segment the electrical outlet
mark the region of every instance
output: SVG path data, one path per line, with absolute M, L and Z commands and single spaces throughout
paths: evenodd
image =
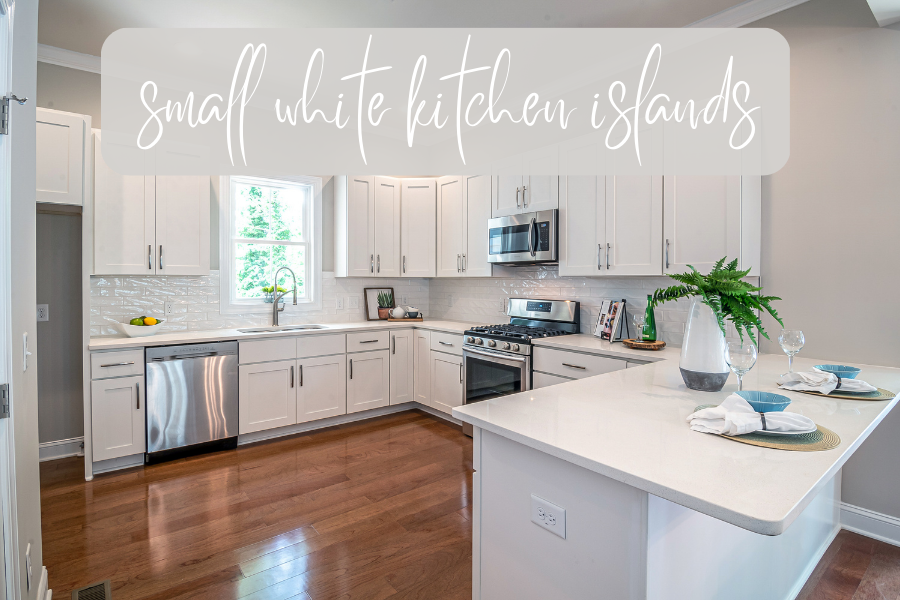
M 165 303 L 165 314 L 166 316 L 171 315 L 174 313 L 174 302 L 168 301 L 166 302 Z
M 402 296 L 400 299 L 401 304 L 406 305 L 410 304 L 409 303 L 408 298 L 407 296 Z
M 49 304 L 37 304 L 37 322 L 45 322 L 49 321 Z
M 338 310 L 342 310 L 344 307 L 344 301 L 343 297 L 338 297 L 335 302 L 335 308 Z
M 355 296 L 351 296 L 348 300 L 349 300 L 349 308 L 352 309 L 358 309 L 359 307 L 359 297 Z
M 531 521 L 539 526 L 566 540 L 566 520 L 565 509 L 531 494 Z

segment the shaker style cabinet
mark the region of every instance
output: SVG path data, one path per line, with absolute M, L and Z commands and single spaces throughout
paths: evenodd
M 302 359 L 297 362 L 296 384 L 297 388 L 297 424 L 334 416 L 346 414 L 347 410 L 346 379 L 346 356 L 342 354 L 329 356 Z
M 436 181 L 432 179 L 403 179 L 401 185 L 400 269 L 402 277 L 434 277 L 436 273 L 436 229 L 437 225 L 436 202 Z
M 335 270 L 337 277 L 398 277 L 401 273 L 400 245 L 401 241 L 401 199 L 400 180 L 391 177 L 371 176 L 337 176 L 335 183 Z
M 431 354 L 431 331 L 414 329 L 414 400 L 426 406 L 431 406 L 430 397 L 430 380 L 431 366 L 430 362 Z
M 297 372 L 295 359 L 258 364 L 239 366 L 239 433 L 243 434 L 296 424 L 297 420 Z
M 128 274 L 133 275 L 201 275 L 210 273 L 210 182 L 208 177 L 120 175 L 111 169 L 103 159 L 101 148 L 101 132 L 94 131 L 94 275 Z M 115 151 L 139 153 L 137 149 L 124 145 Z
M 36 202 L 83 206 L 85 196 L 85 187 L 87 180 L 85 166 L 88 162 L 90 123 L 90 117 L 37 107 L 36 112 Z
M 408 329 L 407 330 L 391 331 L 390 336 L 390 406 L 415 400 L 414 379 L 414 330 Z
M 491 264 L 487 261 L 488 255 L 487 222 L 490 217 L 491 176 L 483 175 L 478 176 L 448 176 L 437 179 L 437 277 L 482 277 L 491 276 L 492 272 Z
M 450 414 L 453 408 L 463 405 L 463 357 L 442 352 L 431 351 L 431 392 L 431 399 L 430 406 L 445 413 Z
M 141 375 L 91 381 L 91 411 L 92 449 L 94 462 L 144 453 L 146 449 L 145 424 L 145 395 L 144 376 Z
M 554 145 L 549 147 L 514 156 L 495 164 L 492 169 L 493 185 L 491 216 L 496 217 L 559 208 L 559 164 L 558 147 Z
M 347 356 L 348 363 L 347 376 L 347 414 L 386 406 L 390 404 L 390 350 L 376 350 L 367 352 L 354 353 Z

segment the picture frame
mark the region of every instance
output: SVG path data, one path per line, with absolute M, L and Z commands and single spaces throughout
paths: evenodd
M 626 302 L 623 298 L 621 301 L 607 300 L 602 301 L 597 323 L 596 323 L 593 335 L 603 340 L 614 342 L 623 340 L 628 329 L 626 311 Z
M 382 320 L 378 313 L 378 297 L 379 293 L 389 293 L 391 297 L 391 309 L 396 306 L 396 299 L 393 287 L 380 287 L 378 288 L 364 288 L 364 296 L 367 321 L 373 321 Z

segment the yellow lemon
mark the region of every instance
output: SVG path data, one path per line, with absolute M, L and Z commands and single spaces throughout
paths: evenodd
M 144 319 L 144 324 L 145 326 L 149 326 L 156 325 L 158 322 L 155 318 L 151 317 L 147 317 L 145 318 Z

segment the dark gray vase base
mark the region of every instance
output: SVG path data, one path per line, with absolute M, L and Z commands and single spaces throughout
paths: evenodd
M 680 369 L 685 384 L 688 388 L 700 391 L 709 392 L 718 392 L 723 388 L 729 376 L 729 372 L 721 373 L 713 373 L 699 372 L 682 369 Z

